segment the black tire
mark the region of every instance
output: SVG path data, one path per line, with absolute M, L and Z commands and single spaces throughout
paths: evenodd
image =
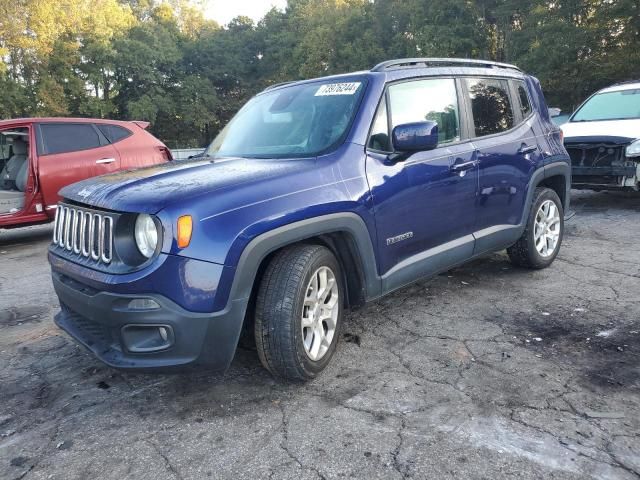
M 317 245 L 296 245 L 277 252 L 268 265 L 261 280 L 256 300 L 255 317 L 255 337 L 257 350 L 261 363 L 274 376 L 285 380 L 296 381 L 303 381 L 315 378 L 328 364 L 335 351 L 342 323 L 344 291 L 342 272 L 339 264 L 334 255 L 327 248 Z M 335 331 L 330 345 L 324 356 L 317 361 L 312 361 L 304 349 L 301 318 L 306 291 L 312 276 L 322 265 L 330 268 L 335 275 L 338 292 L 338 314 Z
M 526 227 L 520 239 L 513 245 L 506 250 L 512 263 L 518 266 L 535 269 L 540 269 L 548 267 L 555 259 L 559 251 L 562 241 L 564 230 L 564 213 L 562 204 L 556 192 L 548 188 L 543 187 L 539 187 L 535 190 L 526 226 Z M 553 201 L 558 209 L 560 220 L 560 228 L 558 241 L 554 251 L 551 255 L 544 257 L 536 250 L 534 235 L 534 227 L 537 213 L 543 203 L 548 200 Z

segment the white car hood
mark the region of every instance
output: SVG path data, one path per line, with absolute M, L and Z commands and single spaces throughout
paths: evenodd
M 561 126 L 565 139 L 579 137 L 601 137 L 605 136 L 616 137 L 623 137 L 635 139 L 640 138 L 640 119 L 631 119 L 629 120 L 593 121 L 587 122 L 571 122 L 565 123 Z

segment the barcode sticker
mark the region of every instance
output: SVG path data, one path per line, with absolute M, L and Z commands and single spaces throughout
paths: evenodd
M 320 86 L 314 96 L 348 95 L 352 95 L 355 94 L 362 82 L 350 82 L 348 83 L 343 83 L 325 84 Z

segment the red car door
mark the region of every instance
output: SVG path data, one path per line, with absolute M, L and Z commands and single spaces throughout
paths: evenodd
M 40 185 L 46 207 L 54 205 L 61 199 L 58 195 L 59 190 L 65 186 L 84 179 L 120 170 L 120 155 L 101 132 L 91 123 L 39 123 L 37 130 L 38 173 Z

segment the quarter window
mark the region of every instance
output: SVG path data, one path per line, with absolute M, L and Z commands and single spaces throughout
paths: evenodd
M 131 135 L 131 131 L 123 127 L 115 125 L 109 124 L 96 124 L 96 127 L 103 133 L 110 143 L 114 143 L 130 135 Z
M 524 119 L 530 114 L 532 110 L 527 93 L 526 87 L 523 82 L 516 82 L 518 96 L 521 112 Z
M 100 139 L 92 124 L 41 124 L 40 128 L 42 135 L 44 154 L 52 154 L 84 150 L 99 147 L 101 146 Z
M 512 107 L 508 93 L 508 85 L 506 80 L 496 79 L 467 79 L 466 84 L 471 102 L 472 112 L 474 121 L 475 135 L 479 137 L 503 132 L 511 129 L 514 125 L 514 116 Z
M 425 79 L 427 80 L 410 81 L 389 86 L 389 95 L 391 122 L 392 128 L 402 124 L 417 122 L 432 121 L 438 123 L 439 143 L 447 143 L 460 139 L 460 128 L 458 102 L 455 81 L 451 79 Z

